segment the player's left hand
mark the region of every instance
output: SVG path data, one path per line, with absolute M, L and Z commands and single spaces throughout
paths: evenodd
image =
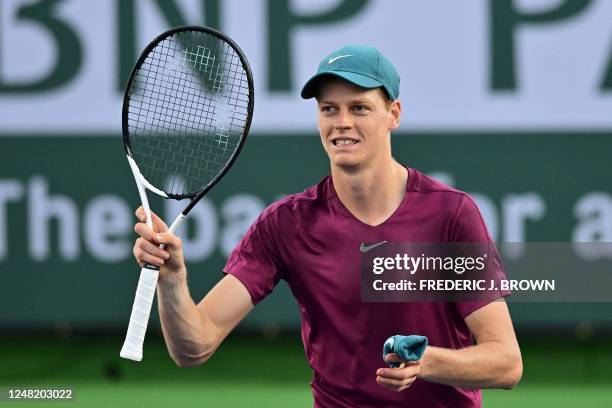
M 399 392 L 409 388 L 418 376 L 420 372 L 420 361 L 405 361 L 401 359 L 394 353 L 390 353 L 384 358 L 387 363 L 396 362 L 401 363 L 399 367 L 395 368 L 381 368 L 376 371 L 376 381 L 380 386 Z

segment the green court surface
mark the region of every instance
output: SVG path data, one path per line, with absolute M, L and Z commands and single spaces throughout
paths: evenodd
M 97 408 L 109 407 L 124 408 L 143 406 L 151 408 L 198 407 L 312 407 L 312 398 L 308 386 L 304 384 L 296 384 L 236 383 L 222 382 L 174 384 L 151 383 L 147 384 L 115 384 L 114 383 L 78 383 L 62 384 L 74 389 L 74 400 L 69 402 L 3 402 L 1 406 L 15 405 L 20 407 L 33 406 L 43 406 L 50 403 L 52 407 L 72 407 L 79 406 Z M 609 386 L 592 386 L 566 387 L 558 386 L 526 385 L 509 392 L 505 391 L 491 390 L 484 391 L 483 407 L 612 407 L 612 391 Z
M 313 405 L 309 385 L 311 373 L 307 364 L 297 335 L 285 336 L 271 340 L 258 335 L 242 336 L 232 335 L 206 365 L 182 369 L 175 366 L 168 356 L 162 341 L 157 335 L 148 338 L 143 362 L 139 363 L 123 360 L 118 357 L 123 335 L 91 335 L 66 338 L 31 336 L 0 336 L 0 387 L 5 395 L 0 398 L 0 407 L 9 406 L 97 407 L 128 407 L 145 406 L 149 408 L 164 407 L 308 407 Z M 525 370 L 522 382 L 513 391 L 485 390 L 483 394 L 483 407 L 494 407 L 612 407 L 612 340 L 584 341 L 558 339 L 554 342 L 538 340 L 523 341 L 522 347 Z M 74 401 L 13 402 L 6 398 L 7 387 L 23 388 L 70 389 L 74 390 Z

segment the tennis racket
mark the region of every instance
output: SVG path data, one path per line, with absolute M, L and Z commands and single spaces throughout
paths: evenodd
M 173 233 L 197 202 L 216 184 L 232 165 L 240 152 L 248 134 L 253 113 L 254 95 L 252 74 L 247 59 L 237 45 L 223 33 L 207 27 L 188 26 L 175 28 L 161 34 L 146 47 L 133 69 L 124 95 L 122 117 L 122 129 L 125 152 L 136 183 L 148 226 L 152 228 L 152 219 L 145 189 L 165 198 L 191 200 L 168 228 Z M 159 266 L 145 264 L 141 271 L 126 337 L 119 356 L 141 362 L 144 339 L 157 284 Z

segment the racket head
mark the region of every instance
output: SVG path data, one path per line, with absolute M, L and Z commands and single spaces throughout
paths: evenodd
M 181 26 L 169 30 L 156 37 L 144 49 L 131 72 L 124 95 L 122 113 L 122 130 L 125 152 L 137 166 L 144 185 L 156 194 L 175 199 L 191 198 L 193 204 L 214 186 L 234 163 L 243 147 L 250 128 L 254 106 L 254 89 L 252 73 L 246 56 L 233 40 L 218 30 L 201 26 Z M 169 188 L 162 185 L 170 176 L 175 178 Z

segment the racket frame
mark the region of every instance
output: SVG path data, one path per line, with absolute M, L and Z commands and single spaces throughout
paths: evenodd
M 137 72 L 145 61 L 150 52 L 154 47 L 165 39 L 179 32 L 188 31 L 196 31 L 214 35 L 230 45 L 237 54 L 246 73 L 250 96 L 247 107 L 247 118 L 244 125 L 241 139 L 235 151 L 230 159 L 215 177 L 203 188 L 199 192 L 187 194 L 172 194 L 164 193 L 160 194 L 160 190 L 154 187 L 142 176 L 148 189 L 165 198 L 170 198 L 178 200 L 188 198 L 193 199 L 182 212 L 185 216 L 197 202 L 202 197 L 221 179 L 233 164 L 240 153 L 245 142 L 250 129 L 254 107 L 254 90 L 253 79 L 251 69 L 245 55 L 235 42 L 225 34 L 218 30 L 208 27 L 189 25 L 191 26 L 182 26 L 171 29 L 159 35 L 148 44 L 145 48 L 131 71 L 124 95 L 122 111 L 122 132 L 125 152 L 128 156 L 133 159 L 128 129 L 129 129 L 128 117 L 129 111 L 130 91 Z
M 189 212 L 206 193 L 212 189 L 231 167 L 242 150 L 250 129 L 254 107 L 254 89 L 252 73 L 246 56 L 234 41 L 221 31 L 208 27 L 190 25 L 177 27 L 166 31 L 154 38 L 145 48 L 131 71 L 124 95 L 122 111 L 122 133 L 125 152 L 136 183 L 141 202 L 146 215 L 146 224 L 153 229 L 150 207 L 146 193 L 147 189 L 162 197 L 179 200 L 189 198 L 190 202 L 186 206 L 178 215 L 169 228 L 169 232 L 173 232 L 178 228 Z M 173 194 L 167 193 L 153 186 L 144 176 L 138 167 L 133 155 L 130 142 L 128 117 L 131 92 L 132 86 L 136 76 L 152 49 L 165 39 L 180 32 L 201 32 L 215 36 L 231 46 L 238 56 L 245 72 L 249 91 L 247 110 L 247 116 L 242 131 L 240 140 L 232 155 L 219 172 L 208 184 L 195 193 L 183 194 Z M 144 339 L 157 283 L 159 271 L 159 267 L 145 263 L 141 272 L 125 341 L 120 353 L 120 357 L 136 361 L 142 361 Z M 160 248 L 164 248 L 163 243 Z

